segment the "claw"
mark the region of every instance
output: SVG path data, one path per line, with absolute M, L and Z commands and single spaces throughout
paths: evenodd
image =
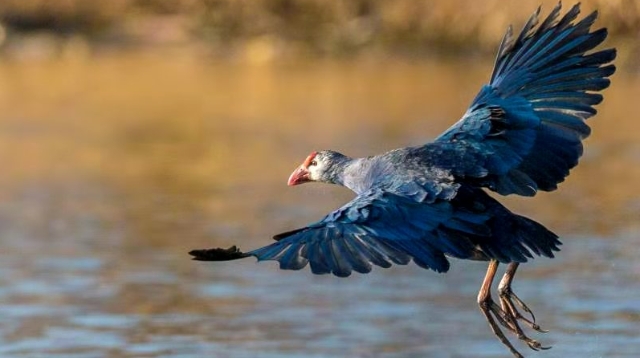
M 491 297 L 490 291 L 492 282 L 498 266 L 498 261 L 492 260 L 489 265 L 488 269 L 478 294 L 478 303 L 481 310 L 488 322 L 490 327 L 494 334 L 500 341 L 516 358 L 524 358 L 514 347 L 505 336 L 500 328 L 499 324 L 515 333 L 519 327 L 511 315 L 495 303 Z
M 543 350 L 547 350 L 551 348 L 551 346 L 543 346 L 539 341 L 531 339 L 530 338 L 526 336 L 521 336 L 523 337 L 517 337 L 520 339 L 525 341 L 525 342 L 529 347 L 530 348 L 535 351 Z
M 485 301 L 479 302 L 480 308 L 487 320 L 493 332 L 501 342 L 502 344 L 506 346 L 513 355 L 517 358 L 524 358 L 524 356 L 517 351 L 505 336 L 498 325 L 495 321 L 497 320 L 500 324 L 504 326 L 510 330 L 514 329 L 509 325 L 507 323 L 502 316 L 506 313 L 500 309 L 500 307 L 493 302 L 489 296 Z
M 533 350 L 537 351 L 550 348 L 544 346 L 536 340 L 532 339 L 526 335 L 524 333 L 519 325 L 517 321 L 519 317 L 510 313 L 509 320 L 513 328 L 512 331 L 517 335 L 518 339 L 523 341 Z M 521 318 L 525 321 L 529 321 L 525 318 Z
M 519 321 L 522 321 L 536 331 L 546 333 L 547 331 L 543 330 L 535 322 L 535 317 L 533 313 L 529 308 L 511 289 L 511 283 L 515 274 L 518 264 L 514 263 L 510 263 L 498 287 L 499 295 L 500 305 L 496 304 L 493 300 L 490 293 L 491 285 L 498 266 L 498 261 L 491 261 L 478 295 L 478 303 L 490 326 L 493 332 L 501 342 L 504 345 L 508 348 L 515 357 L 522 357 L 505 336 L 500 327 L 501 326 L 513 333 L 517 338 L 525 343 L 531 349 L 535 351 L 551 349 L 551 346 L 544 346 L 539 342 L 529 337 L 525 334 L 520 326 Z M 531 316 L 531 319 L 523 316 L 520 312 L 517 307 Z
M 511 286 L 507 287 L 507 292 L 505 293 L 507 297 L 515 302 L 520 308 L 531 316 L 531 324 L 535 324 L 536 321 L 535 316 L 532 311 L 511 289 L 510 287 Z
M 529 325 L 533 329 L 537 331 L 546 333 L 547 331 L 541 329 L 539 325 L 536 324 L 536 319 L 534 314 L 527 304 L 522 301 L 511 289 L 511 285 L 519 263 L 510 263 L 499 285 L 498 290 L 501 303 L 504 310 L 509 312 L 518 319 L 523 321 Z M 531 319 L 524 317 L 516 307 L 516 305 L 523 311 L 530 315 Z
M 550 331 L 548 330 L 542 329 L 539 325 L 535 324 L 531 324 L 530 327 L 534 330 L 540 333 L 547 333 Z
M 537 324 L 535 322 L 535 318 L 533 314 L 529 308 L 513 293 L 509 288 L 508 292 L 500 291 L 500 299 L 501 305 L 504 311 L 508 312 L 516 320 L 520 320 L 522 321 L 534 330 L 541 333 L 547 333 L 548 331 L 543 329 Z M 527 308 L 523 310 L 528 311 L 531 315 L 533 320 L 530 320 L 522 315 L 516 308 L 512 300 L 512 299 L 522 308 L 523 306 Z

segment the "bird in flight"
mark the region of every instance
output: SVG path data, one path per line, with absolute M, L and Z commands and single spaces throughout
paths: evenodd
M 462 118 L 433 141 L 422 145 L 397 149 L 378 155 L 362 158 L 352 158 L 331 150 L 313 151 L 287 180 L 290 186 L 311 182 L 337 184 L 351 189 L 356 195 L 353 200 L 319 220 L 304 227 L 274 236 L 275 243 L 245 253 L 236 247 L 195 250 L 189 252 L 196 261 L 227 261 L 253 256 L 260 260 L 278 260 L 281 269 L 300 270 L 308 265 L 314 274 L 333 274 L 340 277 L 349 276 L 352 272 L 367 273 L 375 266 L 387 268 L 393 264 L 404 265 L 412 261 L 418 266 L 440 272 L 449 270 L 449 258 L 489 261 L 488 268 L 476 299 L 493 332 L 515 357 L 522 357 L 506 337 L 502 329 L 510 332 L 534 350 L 549 349 L 524 333 L 521 324 L 543 333 L 528 306 L 513 292 L 511 285 L 518 266 L 537 256 L 553 257 L 561 244 L 557 235 L 531 219 L 513 213 L 487 193 L 486 188 L 501 195 L 533 196 L 539 191 L 554 191 L 577 164 L 583 150 L 582 140 L 591 133 L 585 121 L 596 114 L 594 107 L 604 99 L 599 92 L 608 87 L 616 66 L 610 63 L 616 58 L 616 49 L 593 50 L 607 38 L 607 28 L 591 29 L 597 17 L 597 11 L 579 20 L 580 7 L 578 3 L 562 16 L 560 2 L 545 19 L 540 19 L 540 8 L 530 17 L 516 38 L 510 26 L 501 42 L 489 83 L 483 86 Z M 500 262 L 508 266 L 498 286 L 498 304 L 491 296 L 491 286 Z

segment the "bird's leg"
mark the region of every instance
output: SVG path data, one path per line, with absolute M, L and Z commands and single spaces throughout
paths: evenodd
M 497 337 L 511 352 L 516 358 L 524 358 L 513 346 L 504 335 L 496 321 L 496 320 L 501 324 L 510 330 L 514 330 L 510 321 L 515 321 L 514 319 L 509 317 L 492 299 L 490 293 L 491 286 L 499 263 L 495 260 L 491 260 L 488 267 L 486 274 L 478 294 L 477 300 L 480 308 L 487 320 L 493 332 Z
M 533 350 L 547 349 L 552 348 L 543 346 L 537 341 L 526 336 L 523 332 L 517 321 L 518 320 L 522 320 L 535 330 L 541 332 L 546 332 L 539 327 L 535 322 L 535 317 L 532 312 L 524 302 L 517 297 L 511 288 L 512 281 L 519 264 L 517 263 L 510 263 L 507 268 L 504 275 L 499 284 L 498 289 L 499 296 L 502 308 L 509 317 L 508 320 L 513 331 L 518 337 L 519 339 L 524 341 Z M 529 314 L 530 314 L 532 319 L 530 320 L 522 316 L 515 306 L 514 302 L 523 310 Z
M 508 312 L 516 318 L 521 320 L 528 324 L 533 329 L 542 333 L 547 333 L 548 331 L 542 329 L 536 322 L 535 316 L 529 307 L 512 291 L 511 286 L 514 277 L 519 264 L 517 263 L 510 263 L 508 266 L 503 277 L 500 282 L 498 287 L 498 291 L 502 307 L 507 312 Z M 514 303 L 531 316 L 531 320 L 524 317 L 520 313 L 515 307 Z

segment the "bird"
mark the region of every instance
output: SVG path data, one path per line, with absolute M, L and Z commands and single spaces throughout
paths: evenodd
M 315 274 L 332 274 L 339 277 L 349 276 L 353 272 L 368 274 L 375 265 L 384 268 L 394 265 L 405 265 L 412 261 L 420 267 L 443 273 L 450 269 L 450 259 L 487 261 L 488 267 L 477 297 L 477 303 L 495 336 L 516 357 L 523 357 L 503 332 L 511 333 L 533 350 L 550 349 L 524 333 L 522 326 L 546 333 L 536 322 L 533 312 L 514 292 L 511 287 L 518 267 L 536 256 L 553 258 L 562 244 L 557 235 L 532 219 L 513 213 L 489 193 L 530 197 L 541 191 L 554 191 L 576 165 L 583 152 L 583 141 L 592 131 L 585 121 L 597 113 L 595 106 L 603 101 L 600 92 L 610 86 L 610 77 L 615 71 L 616 48 L 595 50 L 608 36 L 607 28 L 591 29 L 598 16 L 597 10 L 579 20 L 580 4 L 575 5 L 561 15 L 562 4 L 558 3 L 543 20 L 540 15 L 541 7 L 536 10 L 516 37 L 510 25 L 499 45 L 490 81 L 482 87 L 461 119 L 433 140 L 425 144 L 391 150 L 382 154 L 355 158 L 330 150 L 312 151 L 290 176 L 287 185 L 292 186 L 313 182 L 342 185 L 356 194 L 351 201 L 317 221 L 300 228 L 273 236 L 275 242 L 251 251 L 242 251 L 238 247 L 191 250 L 192 259 L 202 261 L 229 261 L 248 257 L 278 261 L 280 269 L 299 270 L 307 266 Z M 506 264 L 506 270 L 497 287 L 497 301 L 492 298 L 491 289 L 499 264 Z

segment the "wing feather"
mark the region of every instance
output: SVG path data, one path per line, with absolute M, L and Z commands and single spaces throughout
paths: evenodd
M 609 77 L 615 73 L 615 66 L 610 64 L 616 57 L 615 48 L 589 53 L 607 38 L 607 29 L 590 30 L 597 17 L 596 11 L 576 22 L 581 8 L 576 4 L 561 19 L 559 3 L 539 26 L 539 9 L 529 20 L 515 40 L 510 29 L 500 45 L 490 83 L 483 87 L 462 119 L 435 140 L 422 148 L 423 154 L 433 165 L 451 170 L 458 180 L 489 188 L 503 195 L 513 194 L 531 196 L 539 190 L 554 191 L 578 162 L 583 150 L 581 141 L 590 135 L 590 129 L 585 120 L 596 114 L 594 106 L 602 101 L 602 95 L 593 92 L 602 91 L 610 85 Z
M 196 250 L 191 253 L 199 260 L 217 261 L 232 260 L 250 256 L 257 257 L 259 261 L 271 260 L 279 262 L 281 269 L 300 270 L 308 265 L 314 274 L 333 274 L 340 277 L 349 276 L 352 272 L 369 273 L 374 265 L 388 269 L 392 264 L 405 265 L 412 261 L 419 266 L 439 272 L 446 272 L 449 268 L 448 256 L 465 259 L 485 259 L 494 258 L 504 262 L 524 262 L 534 254 L 550 256 L 560 243 L 555 235 L 538 224 L 530 224 L 528 219 L 513 214 L 479 188 L 461 187 L 456 196 L 450 200 L 442 199 L 421 202 L 392 192 L 376 189 L 364 193 L 323 219 L 304 228 L 277 235 L 278 241 L 264 247 L 244 253 L 235 248 L 227 249 Z

